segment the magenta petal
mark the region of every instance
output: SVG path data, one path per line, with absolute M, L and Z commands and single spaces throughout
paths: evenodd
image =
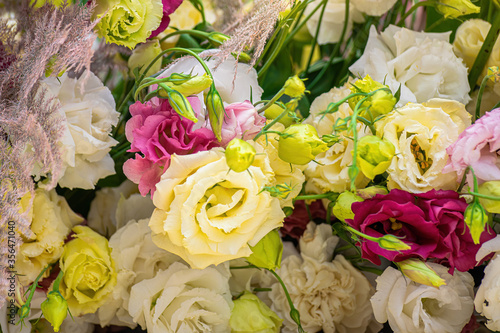
M 150 36 L 150 38 L 156 37 L 157 36 L 165 30 L 168 26 L 170 22 L 170 18 L 169 15 L 171 14 L 182 4 L 183 0 L 162 0 L 163 8 L 163 15 L 162 20 L 159 27 L 155 30 L 154 30 Z

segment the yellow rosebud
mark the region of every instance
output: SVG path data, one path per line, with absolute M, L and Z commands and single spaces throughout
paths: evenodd
M 284 110 L 282 107 L 277 104 L 274 104 L 265 110 L 264 115 L 267 119 L 272 119 L 270 120 L 277 118 Z M 295 119 L 293 118 L 287 113 L 278 122 L 282 123 L 285 127 L 287 127 L 294 123 L 295 123 Z
M 61 325 L 67 315 L 68 308 L 68 304 L 67 302 L 58 291 L 51 291 L 48 295 L 46 300 L 41 304 L 41 309 L 44 317 L 53 327 L 54 332 L 58 332 Z
M 464 15 L 475 14 L 480 12 L 480 7 L 476 6 L 469 0 L 440 0 L 436 8 L 445 18 L 451 17 L 453 18 L 457 18 Z
M 297 98 L 303 96 L 306 90 L 306 88 L 303 81 L 296 75 L 294 76 L 289 78 L 285 83 L 284 87 L 285 91 L 284 93 L 289 96 L 293 98 Z
M 371 116 L 374 120 L 378 116 L 391 112 L 397 102 L 396 98 L 392 94 L 387 86 L 375 81 L 367 74 L 364 79 L 353 82 L 350 88 L 352 93 L 370 93 L 376 91 L 373 95 L 362 103 L 361 107 L 369 108 Z M 357 103 L 366 96 L 356 96 L 349 99 L 349 105 L 353 111 Z M 365 116 L 367 112 L 362 112 L 361 115 Z
M 218 141 L 222 141 L 221 133 L 222 129 L 222 125 L 224 118 L 225 112 L 224 105 L 222 99 L 219 94 L 214 85 L 212 85 L 206 96 L 205 101 L 206 106 L 208 110 L 209 118 L 212 129 Z
M 69 309 L 73 315 L 78 316 L 89 313 L 93 313 L 106 302 L 107 297 L 115 288 L 117 281 L 117 275 L 114 261 L 111 256 L 111 250 L 109 247 L 107 239 L 85 226 L 77 226 L 72 229 L 76 233 L 73 239 L 64 245 L 63 254 L 60 259 L 60 266 L 63 276 L 60 286 L 61 295 L 66 299 Z
M 500 181 L 489 181 L 484 183 L 479 186 L 478 191 L 481 194 L 500 198 Z M 500 214 L 500 201 L 480 198 L 478 199 L 487 212 L 491 213 Z
M 396 98 L 392 94 L 392 93 L 385 89 L 381 90 L 377 90 L 371 97 L 370 101 L 371 101 L 370 111 L 373 117 L 375 117 L 386 114 L 392 111 L 394 107 L 397 102 Z
M 397 237 L 391 234 L 387 234 L 378 239 L 378 243 L 381 248 L 392 251 L 402 251 L 411 249 L 411 247 L 407 244 Z
M 377 195 L 380 194 L 384 195 L 389 193 L 389 191 L 385 187 L 377 185 L 373 186 L 371 186 L 366 188 L 357 190 L 356 193 L 357 195 L 366 200 L 367 199 L 372 198 Z
M 244 294 L 234 301 L 234 305 L 229 322 L 231 328 L 231 332 L 236 333 L 240 332 L 243 333 L 253 332 L 268 333 L 279 333 L 283 320 L 279 318 L 275 312 L 274 312 L 255 295 L 246 291 Z
M 200 93 L 211 86 L 213 81 L 208 74 L 204 73 L 203 75 L 195 76 L 189 79 L 179 83 L 175 82 L 167 82 L 166 84 L 173 89 L 179 92 L 185 96 L 195 95 Z M 160 91 L 160 96 L 166 97 L 162 95 L 162 91 Z
M 248 169 L 252 164 L 256 155 L 256 151 L 254 147 L 247 142 L 241 139 L 235 138 L 230 141 L 226 147 L 225 154 L 227 164 L 232 171 L 238 172 L 242 172 Z
M 132 77 L 134 77 L 134 72 L 133 72 L 135 68 L 140 68 L 139 72 L 142 74 L 146 68 L 162 51 L 158 40 L 154 39 L 155 40 L 150 40 L 136 47 L 132 52 L 131 56 L 129 57 L 128 64 L 129 71 Z M 150 76 L 160 71 L 161 70 L 162 60 L 160 57 L 152 66 L 146 74 L 146 76 Z
M 477 202 L 473 202 L 473 203 L 469 205 L 466 209 L 464 214 L 465 222 L 468 227 L 473 240 L 474 244 L 479 244 L 480 240 L 480 237 L 484 230 L 488 220 L 488 216 L 481 204 Z
M 353 202 L 362 202 L 363 198 L 360 197 L 349 191 L 345 191 L 339 195 L 332 209 L 332 213 L 333 213 L 335 217 L 344 222 L 347 219 L 354 219 L 354 214 L 351 208 Z
M 360 169 L 366 177 L 372 179 L 376 176 L 385 172 L 390 165 L 395 154 L 395 148 L 393 144 L 385 139 L 383 140 L 376 136 L 370 136 L 365 136 L 358 140 L 357 149 L 357 162 Z
M 445 280 L 438 275 L 433 269 L 424 262 L 418 259 L 412 258 L 396 263 L 399 268 L 401 269 L 402 273 L 413 281 L 417 283 L 438 288 L 443 285 L 447 285 L 446 284 Z
M 328 146 L 318 136 L 316 129 L 311 124 L 293 124 L 284 130 L 279 140 L 278 151 L 278 155 L 283 161 L 294 164 L 305 165 L 314 159 L 316 155 L 328 150 Z
M 252 253 L 247 259 L 248 262 L 258 267 L 273 270 L 280 267 L 283 250 L 283 245 L 277 229 L 274 229 L 265 236 L 254 246 L 250 246 Z
M 117 0 L 99 0 L 94 10 L 95 19 L 99 19 L 96 25 L 96 29 L 100 37 L 104 38 L 107 42 L 125 46 L 132 49 L 139 43 L 144 43 L 154 30 L 159 27 L 163 16 L 163 5 L 161 0 L 145 0 L 139 1 Z

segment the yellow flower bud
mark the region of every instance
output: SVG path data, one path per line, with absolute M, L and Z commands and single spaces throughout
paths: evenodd
M 371 97 L 371 102 L 370 111 L 373 117 L 377 118 L 377 116 L 386 114 L 392 111 L 397 101 L 390 91 L 383 89 L 385 90 L 379 90 L 374 93 Z
M 181 116 L 186 118 L 196 123 L 198 120 L 191 105 L 185 96 L 179 92 L 170 88 L 166 85 L 162 83 L 158 85 L 166 91 L 168 100 L 173 109 Z
M 68 306 L 67 302 L 58 291 L 51 291 L 48 295 L 46 300 L 41 304 L 41 309 L 44 316 L 48 322 L 52 325 L 55 332 L 58 332 L 61 325 L 67 315 L 68 310 Z
M 499 197 L 500 199 L 500 181 L 488 181 L 479 186 L 478 191 L 481 194 L 490 196 Z M 479 198 L 480 202 L 486 210 L 487 212 L 491 213 L 500 214 L 500 201 L 487 199 Z
M 146 42 L 137 46 L 132 52 L 131 56 L 129 57 L 128 64 L 129 71 L 131 76 L 135 78 L 134 72 L 133 72 L 135 68 L 139 68 L 139 73 L 143 73 L 146 69 L 146 68 L 154 58 L 158 56 L 162 51 L 158 40 L 154 39 Z M 151 67 L 146 74 L 146 76 L 150 76 L 160 71 L 161 70 L 162 60 L 160 57 Z
M 213 32 L 208 35 L 208 39 L 211 44 L 216 47 L 218 47 L 231 38 L 227 35 L 223 34 L 219 32 Z
M 411 249 L 411 247 L 407 244 L 397 237 L 391 234 L 387 234 L 378 239 L 378 243 L 381 248 L 392 251 L 402 251 Z
M 235 138 L 230 141 L 226 147 L 225 154 L 227 164 L 231 170 L 237 172 L 241 172 L 247 170 L 252 164 L 256 155 L 256 151 L 254 147 L 247 142 L 243 140 Z
M 285 83 L 284 87 L 285 91 L 285 94 L 293 98 L 297 98 L 303 96 L 306 90 L 304 83 L 297 75 L 295 75 L 287 80 Z
M 222 125 L 224 118 L 225 112 L 224 105 L 222 99 L 219 94 L 214 85 L 212 85 L 206 96 L 205 103 L 208 110 L 209 118 L 212 129 L 218 141 L 222 141 L 221 133 L 222 129 Z
M 397 102 L 396 98 L 392 94 L 387 86 L 375 81 L 367 74 L 364 78 L 353 83 L 350 89 L 352 93 L 369 93 L 376 91 L 373 95 L 362 103 L 361 107 L 369 107 L 372 118 L 374 119 L 378 116 L 391 112 Z M 357 103 L 366 96 L 357 96 L 349 99 L 349 105 L 353 111 Z M 361 115 L 366 117 L 366 112 L 362 112 Z
M 360 169 L 366 177 L 372 179 L 377 175 L 381 174 L 387 170 L 391 163 L 395 153 L 395 148 L 393 144 L 385 139 L 383 140 L 376 136 L 365 136 L 358 140 L 357 149 L 357 162 Z
M 464 214 L 465 222 L 468 227 L 472 237 L 474 244 L 479 244 L 481 235 L 485 228 L 486 224 L 488 220 L 488 216 L 481 204 L 477 202 L 473 202 L 473 203 L 469 205 L 466 209 Z
M 294 164 L 305 165 L 314 159 L 316 155 L 325 151 L 328 150 L 328 146 L 319 138 L 316 130 L 311 124 L 293 124 L 284 130 L 279 140 L 278 155 L 283 161 Z
M 181 83 L 169 82 L 166 84 L 173 89 L 179 92 L 185 96 L 195 95 L 203 91 L 211 86 L 213 81 L 208 74 L 204 73 L 203 75 L 195 76 L 186 81 Z
M 331 212 L 340 220 L 344 222 L 347 219 L 354 219 L 354 214 L 351 209 L 352 203 L 357 202 L 362 202 L 363 200 L 362 198 L 349 191 L 345 191 L 339 195 Z
M 234 305 L 229 322 L 231 328 L 231 332 L 236 333 L 258 332 L 263 333 L 279 333 L 283 320 L 279 318 L 275 312 L 274 312 L 255 295 L 248 292 L 245 292 L 244 294 L 234 301 Z
M 451 17 L 453 18 L 457 18 L 464 15 L 474 14 L 480 12 L 480 7 L 476 6 L 469 0 L 440 0 L 436 8 L 445 18 Z
M 418 259 L 412 258 L 396 263 L 399 268 L 401 269 L 402 273 L 414 282 L 438 288 L 443 285 L 447 285 L 446 284 L 445 280 L 438 275 L 433 269 L 424 262 Z
M 267 119 L 274 119 L 278 117 L 284 110 L 282 107 L 277 104 L 274 104 L 265 110 L 264 115 Z M 287 113 L 278 122 L 282 123 L 285 127 L 287 127 L 294 123 L 295 123 L 295 119 L 293 118 Z
M 273 270 L 280 267 L 282 257 L 283 249 L 283 245 L 277 229 L 274 229 L 265 236 L 254 246 L 250 246 L 253 253 L 247 258 L 248 262 L 258 267 Z
M 389 193 L 389 191 L 385 187 L 377 185 L 373 186 L 371 186 L 366 188 L 357 190 L 356 193 L 357 195 L 366 200 L 367 199 L 371 198 L 378 194 L 380 194 L 384 195 Z

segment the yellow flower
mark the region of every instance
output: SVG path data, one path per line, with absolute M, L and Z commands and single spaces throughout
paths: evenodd
M 132 77 L 135 77 L 134 73 L 134 69 L 138 68 L 140 73 L 142 74 L 153 59 L 159 55 L 162 51 L 158 40 L 154 39 L 156 40 L 151 40 L 138 46 L 133 50 L 131 55 L 128 61 L 128 67 Z M 160 71 L 161 70 L 162 60 L 160 57 L 149 70 L 146 74 L 146 76 L 150 76 Z
M 161 0 L 103 0 L 98 1 L 94 12 L 95 17 L 101 20 L 97 23 L 96 28 L 100 36 L 106 39 L 107 42 L 125 46 L 131 49 L 135 47 L 138 43 L 143 43 L 160 24 L 163 16 L 163 6 Z
M 489 31 L 491 24 L 486 21 L 479 19 L 471 19 L 465 21 L 458 27 L 453 44 L 453 49 L 456 55 L 463 59 L 468 69 L 471 69 Z
M 478 192 L 485 195 L 496 197 L 500 197 L 500 181 L 489 181 L 479 185 Z M 481 198 L 479 199 L 483 207 L 490 213 L 500 214 L 500 201 Z
M 32 232 L 31 238 L 25 238 L 19 250 L 16 263 L 16 268 L 20 282 L 26 286 L 35 280 L 38 274 L 49 264 L 56 262 L 62 254 L 63 250 L 64 241 L 73 226 L 83 222 L 83 218 L 73 212 L 67 203 L 64 197 L 58 196 L 55 190 L 48 192 L 42 189 L 36 190 L 31 213 L 31 224 L 30 229 Z M 21 203 L 24 206 L 25 201 L 29 201 L 29 196 L 25 196 Z
M 424 262 L 419 259 L 411 258 L 413 259 L 408 259 L 398 262 L 397 265 L 400 269 L 402 273 L 413 281 L 421 284 L 430 286 L 438 288 L 443 285 L 446 285 L 446 281 L 436 273 L 437 272 Z
M 284 93 L 289 96 L 293 98 L 297 98 L 303 96 L 306 90 L 303 80 L 302 80 L 296 75 L 292 77 L 291 77 L 285 82 L 284 89 L 285 89 Z
M 445 152 L 446 148 L 457 140 L 459 135 L 470 123 L 470 117 L 463 104 L 455 101 L 442 99 L 432 99 L 422 104 L 410 103 L 392 112 L 375 124 L 378 135 L 394 145 L 395 149 L 395 154 L 387 171 L 389 175 L 388 189 L 399 188 L 414 193 L 424 192 L 434 189 L 455 190 L 458 186 L 456 172 L 442 173 L 443 169 L 448 160 L 448 156 Z
M 480 238 L 481 234 L 485 231 L 485 227 L 488 220 L 488 216 L 486 212 L 483 207 L 478 203 L 474 202 L 468 206 L 465 211 L 464 216 L 465 222 L 468 227 L 473 240 L 474 244 L 480 244 Z
M 332 212 L 338 220 L 344 221 L 347 219 L 354 219 L 354 214 L 351 208 L 353 202 L 359 202 L 363 201 L 363 198 L 349 191 L 345 191 L 339 195 L 332 210 Z
M 98 234 L 88 227 L 82 226 L 77 226 L 72 229 L 76 234 L 72 240 L 65 244 L 63 254 L 60 260 L 60 267 L 64 275 L 60 287 L 60 291 L 63 297 L 67 300 L 70 311 L 74 316 L 78 316 L 89 313 L 95 312 L 99 307 L 105 303 L 107 297 L 113 290 L 117 282 L 117 274 L 115 268 L 115 264 L 111 256 L 111 250 L 108 245 L 108 241 L 102 236 Z
M 375 136 L 365 136 L 358 141 L 357 161 L 360 169 L 368 178 L 373 179 L 377 175 L 381 174 L 386 171 L 390 164 L 395 153 L 395 148 L 393 144 L 384 139 L 383 140 Z
M 41 308 L 43 315 L 48 322 L 52 325 L 55 332 L 59 332 L 60 327 L 67 315 L 68 309 L 68 305 L 65 299 L 61 295 L 58 291 L 51 291 L 48 295 L 46 300 L 41 304 Z
M 230 172 L 223 150 L 218 149 L 183 156 L 173 155 L 169 167 L 157 185 L 153 200 L 156 207 L 150 220 L 153 242 L 159 247 L 178 255 L 194 268 L 202 269 L 212 264 L 216 265 L 232 259 L 250 256 L 252 252 L 250 246 L 254 246 L 272 230 L 281 226 L 284 216 L 278 199 L 273 197 L 266 191 L 261 191 L 263 187 L 268 185 L 274 176 L 268 161 L 257 161 L 243 173 Z

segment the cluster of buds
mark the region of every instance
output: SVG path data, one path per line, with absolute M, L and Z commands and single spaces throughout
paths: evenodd
M 372 120 L 376 119 L 379 115 L 384 115 L 392 111 L 397 101 L 396 97 L 394 97 L 389 87 L 375 81 L 368 75 L 366 77 L 353 83 L 351 89 L 352 93 L 357 95 L 349 99 L 349 106 L 354 110 L 357 104 L 363 100 L 360 106 L 366 110 L 360 114 Z

